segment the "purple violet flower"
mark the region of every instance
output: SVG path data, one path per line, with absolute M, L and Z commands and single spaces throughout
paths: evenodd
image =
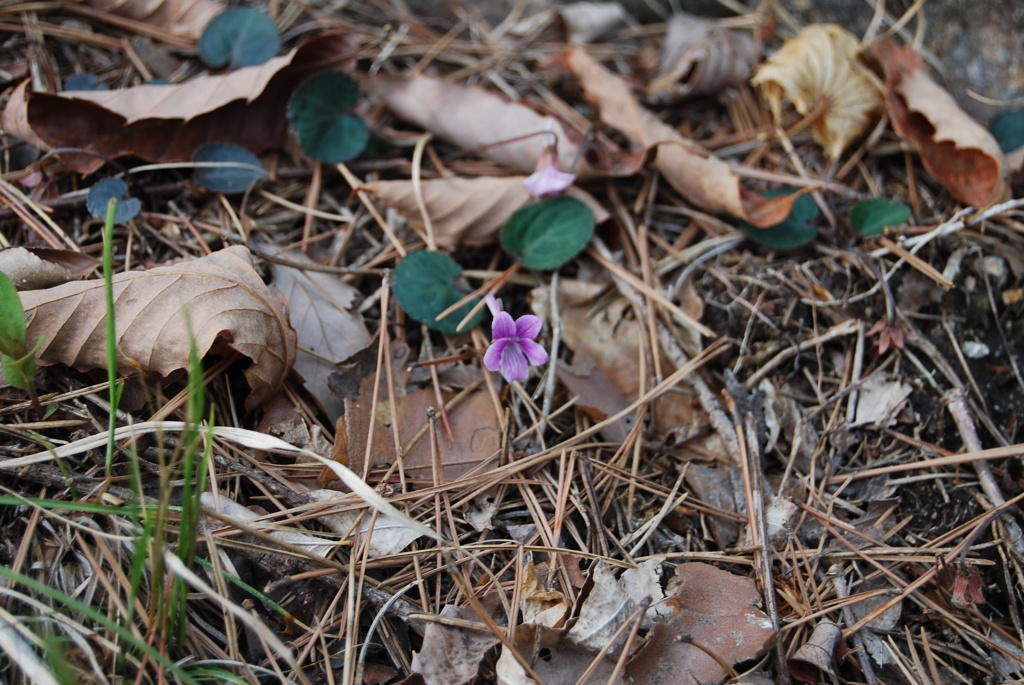
M 492 342 L 485 353 L 483 361 L 486 368 L 491 371 L 499 371 L 508 382 L 523 381 L 528 377 L 529 363 L 539 367 L 548 361 L 548 353 L 534 340 L 541 331 L 542 322 L 539 317 L 532 315 L 523 315 L 514 321 L 510 315 L 504 311 L 500 302 L 492 295 L 486 295 L 485 301 L 493 316 L 492 327 Z

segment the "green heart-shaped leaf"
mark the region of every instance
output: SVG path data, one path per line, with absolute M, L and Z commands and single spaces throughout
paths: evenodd
M 455 279 L 463 272 L 458 263 L 440 252 L 420 251 L 410 254 L 401 261 L 394 273 L 394 293 L 403 309 L 411 318 L 439 331 L 450 334 L 467 331 L 480 321 L 482 312 L 478 312 L 460 331 L 455 330 L 478 300 L 473 300 L 440 321 L 435 317 L 465 296 L 455 286 Z
M 594 213 L 582 202 L 573 198 L 562 196 L 543 201 L 516 211 L 506 223 L 501 232 L 500 238 L 504 250 L 519 259 L 523 265 L 533 269 L 554 270 L 566 263 L 582 251 L 590 240 L 595 228 Z
M 759 228 L 742 221 L 740 227 L 745 234 L 757 242 L 766 246 L 779 249 L 791 249 L 810 243 L 818 235 L 818 228 L 810 223 L 820 215 L 817 205 L 809 195 L 803 195 L 796 199 L 789 214 L 782 222 L 768 228 Z M 765 198 L 783 195 L 789 195 L 796 191 L 792 189 L 773 189 L 764 193 Z
M 321 71 L 307 78 L 295 91 L 288 105 L 287 115 L 295 131 L 299 144 L 307 154 L 323 162 L 333 164 L 345 162 L 356 157 L 365 149 L 368 138 L 368 129 L 364 121 L 356 115 L 346 112 L 358 102 L 358 85 L 344 73 L 336 71 Z
M 213 67 L 219 67 L 227 65 L 229 69 L 262 64 L 277 54 L 280 46 L 280 38 L 277 28 L 269 17 L 259 10 L 251 7 L 236 7 L 225 11 L 213 19 L 206 27 L 198 43 L 200 58 L 207 64 Z
M 138 215 L 141 209 L 141 202 L 136 198 L 123 199 L 128 190 L 127 184 L 123 180 L 111 177 L 102 179 L 92 186 L 88 194 L 86 205 L 88 210 L 93 217 L 101 219 L 106 218 L 108 204 L 111 198 L 117 200 L 114 221 L 118 224 L 125 223 Z
M 193 155 L 193 161 L 200 163 L 222 163 L 223 167 L 205 167 L 196 169 L 195 180 L 202 185 L 212 190 L 226 194 L 244 192 L 256 181 L 268 176 L 258 157 L 244 147 L 230 143 L 208 143 L 197 148 Z
M 911 215 L 910 209 L 907 205 L 889 200 L 885 198 L 876 198 L 859 203 L 851 211 L 849 217 L 850 222 L 855 231 L 862 236 L 868 236 L 882 233 L 887 227 L 900 225 L 909 219 Z

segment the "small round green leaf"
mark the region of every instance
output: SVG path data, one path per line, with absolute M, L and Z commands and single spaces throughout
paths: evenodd
M 859 203 L 851 211 L 849 217 L 851 225 L 860 236 L 869 236 L 881 233 L 888 227 L 900 225 L 909 219 L 911 215 L 910 209 L 907 205 L 889 200 L 885 198 L 876 198 Z
M 280 46 L 280 39 L 278 31 L 272 20 L 260 10 L 249 7 L 236 7 L 225 11 L 213 19 L 206 27 L 198 43 L 200 58 L 211 67 L 221 67 L 226 65 L 231 69 L 262 64 L 277 54 Z
M 461 273 L 462 269 L 453 259 L 441 253 L 428 251 L 419 251 L 408 255 L 396 268 L 394 274 L 394 293 L 403 309 L 411 318 L 439 331 L 449 334 L 468 331 L 480 321 L 482 312 L 478 312 L 459 332 L 455 329 L 476 303 L 471 301 L 438 322 L 436 316 L 465 296 L 455 287 L 455 280 Z
M 195 181 L 212 190 L 226 194 L 244 192 L 256 181 L 268 176 L 258 157 L 245 148 L 231 143 L 208 143 L 197 148 L 193 155 L 193 162 L 202 163 L 218 163 L 224 165 L 216 167 L 203 167 L 196 170 Z
M 320 71 L 307 78 L 295 91 L 288 105 L 287 115 L 293 126 L 300 146 L 310 156 L 323 162 L 333 164 L 345 162 L 356 157 L 365 149 L 368 139 L 368 127 L 359 116 L 346 112 L 356 104 L 359 95 L 357 84 L 344 73 L 336 71 Z
M 137 216 L 141 209 L 141 202 L 136 198 L 123 199 L 128 190 L 127 184 L 123 180 L 111 177 L 103 179 L 94 184 L 88 193 L 86 205 L 89 212 L 92 216 L 101 219 L 106 219 L 108 203 L 111 198 L 117 200 L 114 222 L 118 224 L 124 223 Z
M 1000 145 L 1003 152 L 1008 153 L 1024 145 L 1024 111 L 1019 110 L 1000 113 L 989 123 L 989 129 Z
M 0 353 L 14 357 L 21 357 L 27 352 L 25 315 L 23 307 L 16 288 L 5 273 L 0 272 Z
M 570 197 L 562 196 L 543 201 L 518 210 L 507 221 L 500 234 L 501 243 L 506 252 L 518 258 L 525 267 L 542 270 L 554 270 L 568 262 L 586 247 L 592 236 L 595 228 L 594 214 L 583 202 Z
M 817 205 L 809 195 L 803 195 L 796 199 L 789 215 L 780 223 L 768 228 L 759 228 L 742 221 L 740 227 L 745 234 L 757 242 L 766 246 L 779 249 L 791 249 L 805 245 L 814 240 L 818 233 L 818 227 L 810 223 L 820 215 Z M 794 189 L 774 189 L 763 193 L 767 197 L 792 194 Z

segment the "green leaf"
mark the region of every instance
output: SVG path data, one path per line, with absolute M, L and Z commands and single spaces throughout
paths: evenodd
M 502 230 L 500 237 L 503 248 L 511 255 L 518 257 L 524 266 L 535 269 L 554 270 L 568 262 L 586 247 L 594 232 L 595 220 L 593 212 L 582 202 L 570 197 L 561 196 L 543 201 L 518 210 L 508 220 Z
M 1008 153 L 1024 145 L 1024 111 L 1019 110 L 1000 113 L 989 123 L 989 129 L 1000 145 L 1003 152 Z
M 15 358 L 23 357 L 27 351 L 26 328 L 24 310 L 16 289 L 6 274 L 0 272 L 0 353 Z
M 115 178 L 105 178 L 93 185 L 87 197 L 87 209 L 93 217 L 102 219 L 106 217 L 108 203 L 110 199 L 115 199 L 118 203 L 115 210 L 115 223 L 120 224 L 127 222 L 137 216 L 141 209 L 141 201 L 136 198 L 123 199 L 129 189 L 123 180 Z
M 227 65 L 229 69 L 262 64 L 277 54 L 280 46 L 280 39 L 278 31 L 272 20 L 260 10 L 249 7 L 236 7 L 225 11 L 213 19 L 206 27 L 198 43 L 200 58 L 211 67 L 221 67 Z
M 365 149 L 368 139 L 368 127 L 359 116 L 346 112 L 358 102 L 358 85 L 344 73 L 336 71 L 320 71 L 307 78 L 295 91 L 288 105 L 287 115 L 295 131 L 299 144 L 307 154 L 323 162 L 333 164 L 345 162 L 356 157 Z
M 817 205 L 809 195 L 801 195 L 794 203 L 791 212 L 783 221 L 769 228 L 758 228 L 741 221 L 740 228 L 745 234 L 757 242 L 766 246 L 779 249 L 790 249 L 805 245 L 814 240 L 818 233 L 818 227 L 810 223 L 820 215 Z M 794 194 L 794 189 L 773 189 L 764 193 L 765 197 Z
M 10 385 L 21 390 L 28 391 L 30 386 L 34 381 L 36 368 L 35 363 L 35 349 L 18 360 L 6 354 L 0 355 L 0 364 L 5 378 Z
M 884 198 L 876 198 L 859 203 L 851 211 L 849 217 L 850 222 L 855 231 L 862 236 L 869 236 L 882 233 L 886 227 L 896 226 L 902 224 L 910 218 L 911 212 L 907 205 Z
M 268 176 L 258 157 L 244 147 L 230 143 L 208 143 L 197 148 L 193 155 L 193 162 L 202 163 L 223 163 L 222 167 L 200 168 L 196 170 L 195 181 L 214 191 L 228 194 L 244 192 L 256 181 Z
M 462 272 L 461 267 L 452 259 L 441 253 L 428 251 L 419 251 L 408 255 L 396 268 L 394 274 L 394 292 L 401 306 L 411 318 L 444 333 L 453 334 L 459 332 L 455 329 L 478 301 L 473 300 L 440 321 L 436 321 L 436 316 L 465 296 L 455 287 L 455 280 Z M 461 330 L 466 332 L 480 321 L 482 312 L 478 312 Z

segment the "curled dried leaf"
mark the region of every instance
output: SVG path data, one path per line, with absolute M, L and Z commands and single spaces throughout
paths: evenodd
M 648 83 L 647 96 L 652 99 L 674 99 L 713 93 L 743 82 L 750 77 L 757 55 L 757 45 L 750 35 L 724 29 L 715 21 L 679 12 L 670 19 L 661 51 L 659 73 Z
M 764 64 L 750 81 L 759 86 L 769 103 L 776 119 L 780 119 L 783 100 L 790 102 L 800 114 L 813 117 L 811 128 L 812 137 L 825 151 L 829 158 L 836 160 L 850 143 L 870 129 L 878 120 L 883 108 L 882 95 L 859 61 L 860 46 L 856 38 L 842 27 L 832 24 L 813 24 L 803 29 Z
M 918 147 L 924 167 L 943 184 L 957 200 L 974 207 L 984 207 L 1002 199 L 1007 189 L 1006 171 L 1007 163 L 999 145 L 991 133 L 960 108 L 950 93 L 934 82 L 926 72 L 922 59 L 912 48 L 899 46 L 888 40 L 875 45 L 871 53 L 880 61 L 885 74 L 885 104 L 895 132 Z

